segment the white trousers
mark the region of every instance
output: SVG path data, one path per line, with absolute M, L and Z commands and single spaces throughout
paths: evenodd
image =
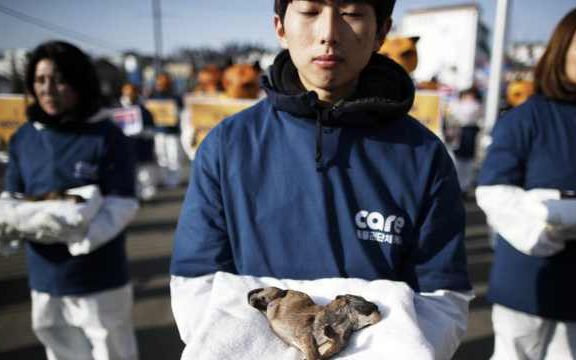
M 162 173 L 162 179 L 165 185 L 170 186 L 176 186 L 180 184 L 181 179 L 183 151 L 181 148 L 179 135 L 175 134 L 157 133 L 154 137 L 155 149 L 157 160 Z
M 32 328 L 38 338 L 45 347 L 48 360 L 138 360 L 138 354 L 132 319 L 132 312 L 133 298 L 132 288 L 130 284 L 119 288 L 81 296 L 64 296 L 60 297 L 32 290 Z
M 137 173 L 136 192 L 139 199 L 144 201 L 148 201 L 153 199 L 157 195 L 158 189 L 157 189 L 159 182 L 159 171 L 158 167 L 154 164 L 148 164 L 144 165 L 137 165 Z
M 576 359 L 576 322 L 562 322 L 546 319 L 514 310 L 498 305 L 493 305 L 492 318 L 495 335 L 495 350 L 491 360 L 571 360 Z

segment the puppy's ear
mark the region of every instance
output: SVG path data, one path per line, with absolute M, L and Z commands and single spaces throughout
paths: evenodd
M 264 289 L 262 288 L 258 288 L 250 291 L 249 292 L 247 295 L 247 299 L 249 304 L 252 305 L 251 298 L 254 294 L 258 293 Z

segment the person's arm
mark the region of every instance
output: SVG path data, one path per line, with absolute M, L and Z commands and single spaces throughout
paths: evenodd
M 444 148 L 439 145 L 436 149 L 431 167 L 432 171 L 416 225 L 415 241 L 406 260 L 402 280 L 406 281 L 417 293 L 415 302 L 417 319 L 423 334 L 432 346 L 437 359 L 449 359 L 456 351 L 466 330 L 468 315 L 468 304 L 473 297 L 468 276 L 466 256 L 464 245 L 465 211 L 460 196 L 460 189 L 452 161 Z
M 106 152 L 102 159 L 99 171 L 100 180 L 99 184 L 103 197 L 103 203 L 96 215 L 90 223 L 84 236 L 80 236 L 69 240 L 68 249 L 72 255 L 81 255 L 93 252 L 113 239 L 121 233 L 135 216 L 139 206 L 138 202 L 135 196 L 135 166 L 134 155 L 128 142 L 128 138 L 116 126 L 111 126 L 106 138 Z
M 9 156 L 7 165 L 6 170 L 4 182 L 4 191 L 11 193 L 24 193 L 25 189 L 24 184 L 20 171 L 19 158 L 17 149 L 18 147 L 18 132 L 13 135 L 9 143 L 8 152 Z
M 560 200 L 560 192 L 555 189 L 534 189 L 527 191 L 524 186 L 527 158 L 531 152 L 533 133 L 530 126 L 533 112 L 529 106 L 522 106 L 511 111 L 497 121 L 492 134 L 492 143 L 489 148 L 479 176 L 479 184 L 476 194 L 478 204 L 487 216 L 488 223 L 513 247 L 524 254 L 534 256 L 550 256 L 565 248 L 564 237 L 559 235 L 574 219 L 574 200 Z
M 220 128 L 216 127 L 210 133 L 202 144 L 198 151 L 191 170 L 189 185 L 178 223 L 175 235 L 170 270 L 172 275 L 171 286 L 171 297 L 173 313 L 182 339 L 187 344 L 203 314 L 203 309 L 189 306 L 190 302 L 204 299 L 208 300 L 213 274 L 218 271 L 236 273 L 226 227 L 225 212 L 221 196 L 220 183 L 221 170 L 220 161 Z
M 576 212 L 576 200 L 560 200 L 560 191 L 552 189 L 535 189 L 528 191 L 516 186 L 508 185 L 490 185 L 488 186 L 479 186 L 476 191 L 476 196 L 479 207 L 485 212 L 489 224 L 517 250 L 527 255 L 544 257 L 553 255 L 563 250 L 567 239 L 576 238 L 576 220 L 573 216 Z

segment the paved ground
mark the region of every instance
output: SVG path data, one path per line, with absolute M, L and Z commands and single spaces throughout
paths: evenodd
M 167 191 L 163 191 L 158 201 L 144 206 L 129 229 L 128 246 L 130 265 L 135 287 L 135 301 L 134 314 L 137 331 L 137 335 L 142 360 L 161 359 L 165 360 L 178 359 L 182 348 L 170 310 L 168 280 L 168 269 L 172 237 L 183 196 L 184 188 Z M 25 260 L 21 253 L 8 258 L 0 258 L 0 359 L 5 360 L 28 359 L 44 359 L 43 350 L 30 330 L 30 302 L 26 283 Z M 484 217 L 473 202 L 467 202 L 468 221 L 466 245 L 469 258 L 469 266 L 477 297 L 472 303 L 469 330 L 465 340 L 455 357 L 456 360 L 481 360 L 488 359 L 493 347 L 493 339 L 489 314 L 489 306 L 484 297 L 492 254 L 487 242 L 487 230 Z

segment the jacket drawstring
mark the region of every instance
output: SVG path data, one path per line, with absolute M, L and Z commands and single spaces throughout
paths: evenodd
M 322 109 L 317 109 L 316 116 L 316 157 L 315 155 L 316 167 L 317 171 L 320 171 L 323 165 L 322 152 L 322 134 L 323 130 L 322 121 Z

